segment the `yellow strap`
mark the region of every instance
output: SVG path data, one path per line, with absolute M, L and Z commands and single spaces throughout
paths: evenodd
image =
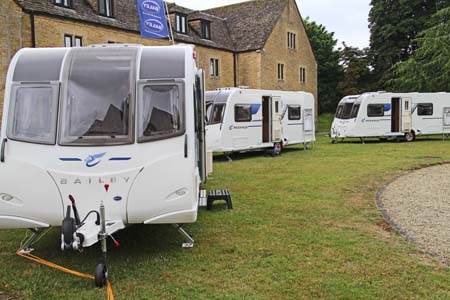
M 94 279 L 95 279 L 93 275 L 83 273 L 63 267 L 54 263 L 50 262 L 29 253 L 22 253 L 20 248 L 16 252 L 17 255 L 38 263 L 42 264 L 47 266 L 61 271 L 67 273 L 77 276 L 93 280 Z M 107 300 L 115 300 L 111 284 L 109 280 L 107 280 L 106 286 Z

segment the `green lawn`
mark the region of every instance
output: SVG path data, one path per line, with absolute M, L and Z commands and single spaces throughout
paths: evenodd
M 181 249 L 182 239 L 171 226 L 134 226 L 116 235 L 122 247 L 109 249 L 110 276 L 117 299 L 175 299 L 216 300 L 332 299 L 450 299 L 450 272 L 448 268 L 419 250 L 390 229 L 383 220 L 375 205 L 375 193 L 387 181 L 403 171 L 429 164 L 450 160 L 450 141 L 443 142 L 439 136 L 433 139 L 420 139 L 414 143 L 378 142 L 332 144 L 324 135 L 331 118 L 320 121 L 322 131 L 313 150 L 304 152 L 302 146 L 287 147 L 280 157 L 273 158 L 260 153 L 239 155 L 230 163 L 219 157 L 214 166 L 214 173 L 206 188 L 230 188 L 233 198 L 234 210 L 228 211 L 219 203 L 216 210 L 209 212 L 201 209 L 197 223 L 185 226 L 197 241 L 193 249 Z M 0 231 L 0 291 L 16 296 L 20 299 L 105 299 L 104 290 L 93 289 L 91 281 L 65 274 L 17 257 L 14 253 L 24 235 L 24 230 Z M 55 229 L 37 243 L 35 254 L 80 271 L 91 273 L 99 257 L 99 248 L 88 248 L 84 253 L 60 253 L 59 248 L 59 231 Z

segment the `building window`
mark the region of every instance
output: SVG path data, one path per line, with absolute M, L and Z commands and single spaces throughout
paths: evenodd
M 291 120 L 300 120 L 301 118 L 301 106 L 288 105 L 288 119 Z
M 288 48 L 291 49 L 296 49 L 296 34 L 291 32 L 288 32 L 287 36 L 288 42 Z
M 178 14 L 176 14 L 176 32 L 184 34 L 188 33 L 187 32 L 187 24 L 186 19 L 187 21 L 186 15 Z
M 99 12 L 100 15 L 108 17 L 113 17 L 113 0 L 98 0 Z
M 304 67 L 300 67 L 300 71 L 299 78 L 300 83 L 305 84 L 306 82 L 306 68 Z
M 284 64 L 278 64 L 278 80 L 284 80 Z
M 74 42 L 75 47 L 82 47 L 82 37 L 80 36 L 75 36 L 75 44 Z
M 384 104 L 369 104 L 367 107 L 367 116 L 370 117 L 380 117 L 384 116 Z
M 418 116 L 432 116 L 433 114 L 433 105 L 432 103 L 428 103 L 426 104 L 418 104 L 417 107 L 417 112 Z
M 71 0 L 55 0 L 54 3 L 59 6 L 66 7 L 71 7 Z
M 235 105 L 235 109 L 234 114 L 235 118 L 235 122 L 250 122 L 252 119 L 252 110 L 251 105 Z
M 219 77 L 219 59 L 213 58 L 211 58 L 210 61 L 210 77 Z
M 72 41 L 72 35 L 70 35 L 66 34 L 65 36 L 64 34 L 64 43 L 65 47 L 71 47 L 73 46 Z
M 205 39 L 211 39 L 210 24 L 210 22 L 205 20 L 201 20 L 201 37 Z

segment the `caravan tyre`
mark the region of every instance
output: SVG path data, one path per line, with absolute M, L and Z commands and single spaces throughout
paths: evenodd
M 405 134 L 405 139 L 407 142 L 411 142 L 415 140 L 415 135 L 413 131 L 409 132 Z

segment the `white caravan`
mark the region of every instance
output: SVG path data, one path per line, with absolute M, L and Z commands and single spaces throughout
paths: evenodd
M 309 93 L 246 89 L 238 88 L 227 88 L 214 91 L 207 91 L 205 95 L 207 110 L 207 121 L 206 132 L 207 150 L 215 152 L 233 152 L 267 148 L 272 148 L 274 155 L 278 155 L 284 146 L 296 144 L 302 144 L 306 145 L 315 141 L 314 107 L 315 103 L 313 95 Z
M 403 137 L 407 141 L 413 141 L 417 135 L 450 134 L 450 93 L 397 93 L 377 92 L 375 93 L 366 93 L 356 98 L 353 96 L 346 97 L 339 103 L 330 133 L 331 138 L 335 140 L 347 138 L 358 138 L 362 139 L 371 137 L 390 138 L 397 137 L 395 138 Z
M 62 250 L 78 250 L 102 240 L 102 252 L 106 252 L 105 239 L 128 224 L 181 224 L 195 222 L 197 218 L 199 186 L 205 179 L 205 163 L 203 71 L 197 69 L 193 47 L 187 46 L 147 47 L 136 45 L 100 45 L 82 48 L 23 49 L 18 52 L 11 62 L 7 76 L 1 135 L 0 188 L 0 228 L 33 228 L 35 233 L 21 251 L 30 251 L 30 245 L 43 228 L 62 225 Z M 106 278 L 106 265 L 103 261 L 96 269 L 96 285 L 104 285 Z M 192 243 L 190 238 L 180 225 L 175 226 Z

